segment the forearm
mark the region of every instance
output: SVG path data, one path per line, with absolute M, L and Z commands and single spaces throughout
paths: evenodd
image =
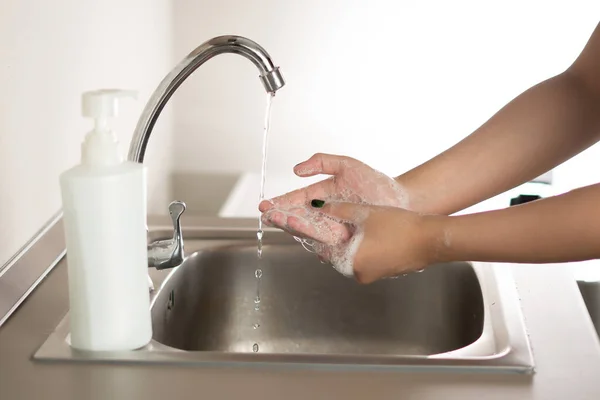
M 449 217 L 432 216 L 438 239 L 437 252 L 437 261 L 475 261 L 537 263 L 546 263 L 576 261 L 600 258 L 600 183 L 557 196 L 505 209 L 481 213 Z
M 531 180 L 556 166 L 590 146 L 597 141 L 600 131 L 600 96 L 588 88 L 574 73 L 566 72 L 543 82 L 529 89 L 509 103 L 478 129 L 456 145 L 429 161 L 397 178 L 409 193 L 411 210 L 430 213 L 451 214 Z

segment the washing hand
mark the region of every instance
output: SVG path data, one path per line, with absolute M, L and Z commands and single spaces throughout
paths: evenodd
M 332 220 L 345 225 L 352 232 L 350 238 L 329 246 L 317 243 L 314 247 L 318 255 L 331 263 L 337 271 L 349 277 L 354 277 L 359 283 L 370 283 L 382 278 L 391 277 L 423 269 L 435 262 L 439 251 L 445 244 L 441 220 L 446 217 L 429 215 L 422 215 L 396 207 L 387 207 L 337 202 L 328 203 L 315 199 L 312 203 L 321 218 Z
M 278 227 L 298 237 L 314 239 L 311 245 L 323 245 L 330 246 L 349 239 L 352 233 L 347 226 L 315 212 L 310 205 L 311 199 L 322 199 L 326 201 L 338 201 L 395 207 L 408 208 L 408 198 L 406 192 L 395 180 L 359 161 L 349 157 L 326 154 L 315 154 L 309 159 L 295 166 L 294 173 L 301 177 L 308 177 L 320 174 L 332 175 L 325 180 L 260 203 L 259 209 L 263 214 L 261 218 L 266 225 Z
M 318 244 L 314 247 L 322 258 L 330 261 L 338 271 L 363 283 L 369 283 L 381 278 L 393 276 L 425 268 L 435 263 L 463 262 L 536 263 L 558 263 L 596 259 L 600 258 L 597 242 L 600 232 L 600 211 L 597 206 L 600 201 L 600 184 L 595 184 L 558 195 L 507 208 L 454 216 L 421 214 L 399 208 L 370 206 L 358 204 L 314 201 L 314 210 L 323 218 L 346 224 L 352 233 L 349 239 L 330 246 Z

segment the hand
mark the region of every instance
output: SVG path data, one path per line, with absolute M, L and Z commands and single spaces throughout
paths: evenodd
M 266 225 L 275 226 L 299 237 L 310 238 L 326 244 L 330 244 L 349 239 L 351 233 L 346 225 L 337 222 L 323 217 L 310 208 L 311 199 L 322 199 L 326 201 L 339 201 L 408 208 L 408 197 L 406 192 L 398 182 L 382 173 L 373 169 L 360 161 L 348 157 L 328 154 L 315 154 L 309 159 L 295 166 L 294 173 L 301 177 L 308 177 L 320 174 L 333 175 L 325 180 L 260 203 L 258 208 L 263 214 L 261 218 Z
M 320 217 L 331 219 L 349 226 L 352 233 L 350 239 L 330 245 L 315 243 L 315 249 L 319 256 L 330 262 L 341 273 L 347 276 L 353 276 L 359 283 L 370 283 L 382 278 L 391 277 L 425 268 L 436 260 L 438 251 L 444 244 L 444 237 L 441 221 L 449 217 L 419 214 L 399 208 L 333 202 L 324 204 L 319 210 Z M 318 207 L 324 203 L 318 201 L 312 201 Z

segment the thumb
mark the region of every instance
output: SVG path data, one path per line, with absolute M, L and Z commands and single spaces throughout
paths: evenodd
M 330 202 L 326 203 L 322 200 L 315 199 L 311 201 L 311 206 L 318 209 L 323 214 L 331 217 L 342 222 L 359 223 L 363 221 L 368 213 L 370 206 L 346 202 Z
M 298 164 L 294 168 L 294 172 L 301 177 L 307 177 L 319 174 L 335 175 L 340 173 L 346 166 L 356 161 L 350 157 L 329 154 L 317 153 L 307 160 Z

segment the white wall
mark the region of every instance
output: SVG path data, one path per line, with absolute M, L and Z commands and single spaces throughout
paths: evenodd
M 569 2 L 519 1 L 394 2 L 383 0 L 342 0 L 290 2 L 271 0 L 178 1 L 158 0 L 64 0 L 49 2 L 41 0 L 3 0 L 0 4 L 0 186 L 0 266 L 60 208 L 58 174 L 79 161 L 80 143 L 90 124 L 80 116 L 80 92 L 101 87 L 126 87 L 140 90 L 140 100 L 123 104 L 123 115 L 116 123 L 125 152 L 140 111 L 157 84 L 178 60 L 202 42 L 219 34 L 240 34 L 255 40 L 265 47 L 281 67 L 288 84 L 274 99 L 268 173 L 291 178 L 291 167 L 318 150 L 354 156 L 390 174 L 398 174 L 428 159 L 467 135 L 513 97 L 530 86 L 564 69 L 578 54 L 598 20 L 600 2 L 579 0 Z M 207 62 L 180 88 L 162 116 L 150 142 L 147 160 L 150 169 L 149 212 L 163 212 L 170 198 L 171 154 L 175 154 L 174 171 L 189 177 L 205 172 L 230 173 L 259 169 L 265 95 L 254 67 L 239 56 L 221 56 Z M 556 170 L 555 177 L 557 191 L 597 181 L 597 161 L 600 151 L 597 146 Z M 171 145 L 170 112 L 175 111 L 176 142 Z
M 105 87 L 122 87 L 140 90 L 138 101 L 123 102 L 122 115 L 116 123 L 123 150 L 127 150 L 135 124 L 148 97 L 173 64 L 171 56 L 171 9 L 169 0 L 64 0 L 56 1 L 34 0 L 1 0 L 0 6 L 0 266 L 24 244 L 61 207 L 58 177 L 61 172 L 79 162 L 81 140 L 92 125 L 80 115 L 80 95 L 83 91 Z M 156 212 L 166 207 L 165 188 L 168 182 L 171 155 L 168 112 L 159 122 L 148 152 L 149 177 L 149 212 Z
M 291 167 L 315 152 L 324 151 L 354 156 L 390 174 L 398 174 L 430 158 L 470 133 L 512 98 L 536 83 L 564 70 L 580 52 L 598 21 L 600 2 L 593 0 L 578 0 L 567 2 L 529 1 L 436 1 L 418 2 L 375 0 L 310 0 L 299 2 L 268 0 L 179 1 L 174 4 L 175 56 L 179 59 L 208 38 L 223 34 L 239 34 L 255 40 L 269 51 L 287 79 L 287 86 L 277 94 L 273 108 L 268 170 L 270 175 L 285 174 L 291 178 Z M 222 56 L 211 60 L 192 75 L 176 94 L 176 170 L 186 173 L 196 171 L 228 172 L 259 171 L 265 95 L 254 68 L 248 61 L 236 56 Z M 600 152 L 597 146 L 554 172 L 557 191 L 599 180 L 597 161 Z

